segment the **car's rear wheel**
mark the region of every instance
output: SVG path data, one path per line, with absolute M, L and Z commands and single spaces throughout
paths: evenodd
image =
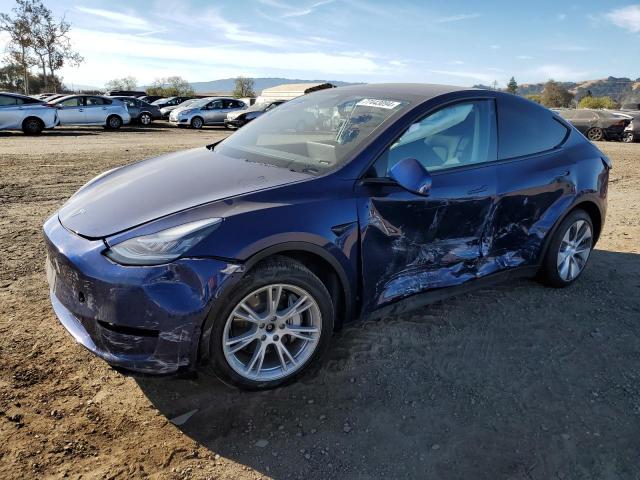
M 331 296 L 319 278 L 303 265 L 287 258 L 281 257 L 269 261 L 257 267 L 244 278 L 240 287 L 231 293 L 218 313 L 213 325 L 210 338 L 211 366 L 218 377 L 228 383 L 247 389 L 259 389 L 272 388 L 294 380 L 312 365 L 326 349 L 333 331 L 334 311 Z
M 194 117 L 191 121 L 190 123 L 192 128 L 196 129 L 200 129 L 203 127 L 204 123 L 203 119 L 200 117 Z
M 42 120 L 36 117 L 29 117 L 23 121 L 22 128 L 23 132 L 28 135 L 37 135 L 41 133 L 44 128 L 44 124 Z
M 148 125 L 152 123 L 152 117 L 149 113 L 143 112 L 140 116 L 139 120 L 142 125 Z
M 634 142 L 634 134 L 631 132 L 625 132 L 622 137 L 622 141 L 626 143 L 630 143 Z
M 110 129 L 115 130 L 119 129 L 122 125 L 123 122 L 121 118 L 117 115 L 112 115 L 107 118 L 106 124 L 106 128 Z
M 542 279 L 548 284 L 555 287 L 564 287 L 569 285 L 577 279 L 583 271 L 590 256 L 594 240 L 594 231 L 592 221 L 589 215 L 584 210 L 575 210 L 564 219 L 555 232 L 547 251 L 542 270 Z
M 587 132 L 587 138 L 592 141 L 599 141 L 603 140 L 604 136 L 604 132 L 602 128 L 598 127 L 592 127 L 594 128 L 590 128 Z

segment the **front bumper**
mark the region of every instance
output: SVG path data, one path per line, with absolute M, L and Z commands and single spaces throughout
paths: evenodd
M 243 126 L 246 122 L 242 120 L 233 119 L 231 120 L 225 119 L 224 123 L 226 127 L 237 128 L 239 128 Z
M 213 259 L 181 259 L 166 265 L 146 267 L 126 267 L 113 263 L 102 254 L 105 248 L 103 240 L 88 240 L 65 229 L 54 214 L 44 225 L 47 253 L 47 274 L 54 311 L 62 324 L 78 342 L 109 364 L 137 372 L 164 374 L 174 372 L 183 367 L 195 366 L 202 327 L 214 300 L 235 274 L 221 273 L 229 264 Z

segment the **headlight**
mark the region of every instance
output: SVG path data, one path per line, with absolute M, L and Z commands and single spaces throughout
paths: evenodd
M 110 247 L 105 253 L 108 258 L 120 264 L 127 265 L 156 265 L 170 262 L 178 258 L 219 226 L 222 220 L 221 218 L 212 218 L 188 223 L 147 235 L 132 238 Z

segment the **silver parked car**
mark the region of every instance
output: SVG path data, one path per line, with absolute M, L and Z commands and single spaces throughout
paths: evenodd
M 41 133 L 43 129 L 55 127 L 59 122 L 58 114 L 56 109 L 52 108 L 42 101 L 32 97 L 16 94 L 0 92 L 0 130 L 22 130 L 25 134 L 34 135 Z
M 179 104 L 175 105 L 169 105 L 164 107 L 160 109 L 161 115 L 163 119 L 167 119 L 172 111 L 179 109 L 183 110 L 190 105 L 200 100 L 200 99 L 197 98 L 193 99 L 189 99 Z
M 125 104 L 120 100 L 102 96 L 88 95 L 70 95 L 55 100 L 49 103 L 57 108 L 61 125 L 101 125 L 108 129 L 118 129 L 124 124 L 130 123 L 131 117 Z
M 199 100 L 191 104 L 185 108 L 180 108 L 171 112 L 169 116 L 169 120 L 171 124 L 179 126 L 189 126 L 193 128 L 198 129 L 205 125 L 224 125 L 225 120 L 228 113 L 246 109 L 247 105 L 243 102 L 234 98 L 216 97 L 208 97 Z

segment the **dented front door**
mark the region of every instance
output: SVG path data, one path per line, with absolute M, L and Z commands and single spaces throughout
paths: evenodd
M 415 195 L 395 185 L 359 185 L 359 217 L 361 232 L 361 246 L 363 281 L 362 295 L 365 312 L 384 304 L 419 292 L 461 284 L 478 276 L 482 262 L 484 233 L 491 230 L 496 193 L 496 166 L 492 163 L 467 168 L 436 172 L 432 176 L 432 187 L 428 196 Z

